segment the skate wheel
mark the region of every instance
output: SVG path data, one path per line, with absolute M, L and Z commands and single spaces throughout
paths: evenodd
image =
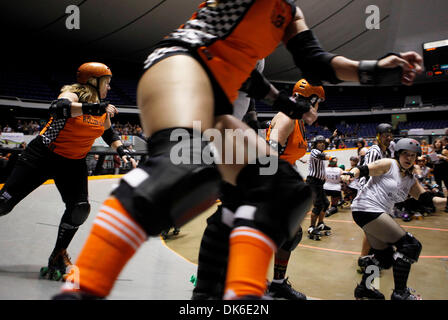
M 55 270 L 51 276 L 50 280 L 56 281 L 60 281 L 61 280 L 63 275 L 61 273 L 59 270 Z
M 39 274 L 39 278 L 42 279 L 46 277 L 48 273 L 48 269 L 49 271 L 48 267 L 42 267 L 40 270 Z

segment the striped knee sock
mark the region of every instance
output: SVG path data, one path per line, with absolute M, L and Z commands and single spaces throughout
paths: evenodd
M 260 231 L 256 229 L 248 227 L 237 227 L 231 232 L 230 239 L 229 259 L 224 299 L 232 299 L 249 295 L 262 296 L 266 289 L 266 278 L 269 264 L 273 254 L 277 249 L 275 244 L 270 238 Z
M 70 277 L 64 286 L 62 291 L 74 291 L 79 290 L 100 297 L 105 297 L 110 293 L 115 281 L 127 262 L 134 254 L 140 246 L 147 238 L 145 231 L 141 228 L 127 212 L 121 204 L 116 198 L 111 197 L 105 201 L 94 221 L 91 232 L 76 263 L 77 272 L 72 272 Z

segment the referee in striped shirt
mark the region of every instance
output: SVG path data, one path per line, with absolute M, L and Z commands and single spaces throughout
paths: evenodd
M 327 141 L 323 136 L 319 135 L 313 139 L 313 145 L 308 163 L 309 163 L 309 172 L 306 181 L 312 190 L 313 200 L 313 206 L 311 218 L 311 224 L 308 230 L 309 238 L 313 240 L 319 240 L 321 235 L 321 231 L 329 235 L 331 228 L 325 225 L 323 221 L 325 216 L 325 212 L 329 206 L 329 202 L 324 191 L 323 187 L 326 177 L 324 160 L 329 160 L 332 158 L 323 152 L 327 147 Z M 337 134 L 336 130 L 330 140 Z M 316 228 L 316 222 L 318 219 L 318 224 Z
M 366 165 L 368 164 L 384 158 L 391 158 L 391 152 L 389 148 L 391 141 L 393 141 L 392 126 L 387 123 L 382 123 L 377 126 L 376 131 L 376 138 L 377 144 L 372 145 L 365 154 L 364 161 L 361 165 Z M 367 266 L 368 257 L 371 247 L 367 240 L 366 236 L 364 236 L 362 245 L 361 254 L 358 260 L 359 270 L 362 274 Z M 361 188 L 367 183 L 369 177 L 364 177 L 359 180 Z

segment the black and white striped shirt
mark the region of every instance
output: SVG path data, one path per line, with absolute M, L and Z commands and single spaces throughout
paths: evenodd
M 368 150 L 365 155 L 363 165 L 367 165 L 367 164 L 375 162 L 377 160 L 390 157 L 390 152 L 388 148 L 384 153 L 378 145 L 372 145 Z
M 361 165 L 367 165 L 381 159 L 386 158 L 390 158 L 390 151 L 388 148 L 384 153 L 378 145 L 372 145 L 365 154 L 364 161 Z M 359 182 L 361 186 L 365 184 L 368 181 L 370 177 L 362 177 L 359 181 Z
M 321 151 L 317 149 L 312 149 L 310 154 L 308 171 L 309 170 L 308 176 L 309 176 L 325 181 L 326 177 L 324 159 L 325 161 L 325 154 Z

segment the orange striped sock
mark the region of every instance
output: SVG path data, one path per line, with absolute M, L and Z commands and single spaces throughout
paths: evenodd
M 110 292 L 118 276 L 128 261 L 147 238 L 145 231 L 140 227 L 124 208 L 116 198 L 110 197 L 104 203 L 94 221 L 90 235 L 85 244 L 75 265 L 76 267 L 63 287 L 62 291 L 73 291 L 80 290 L 101 297 L 106 297 Z
M 232 299 L 247 295 L 251 295 L 262 296 L 266 289 L 266 280 L 269 264 L 273 254 L 276 250 L 276 244 L 267 236 L 258 230 L 248 227 L 238 227 L 231 232 L 230 239 L 229 258 L 224 299 Z

